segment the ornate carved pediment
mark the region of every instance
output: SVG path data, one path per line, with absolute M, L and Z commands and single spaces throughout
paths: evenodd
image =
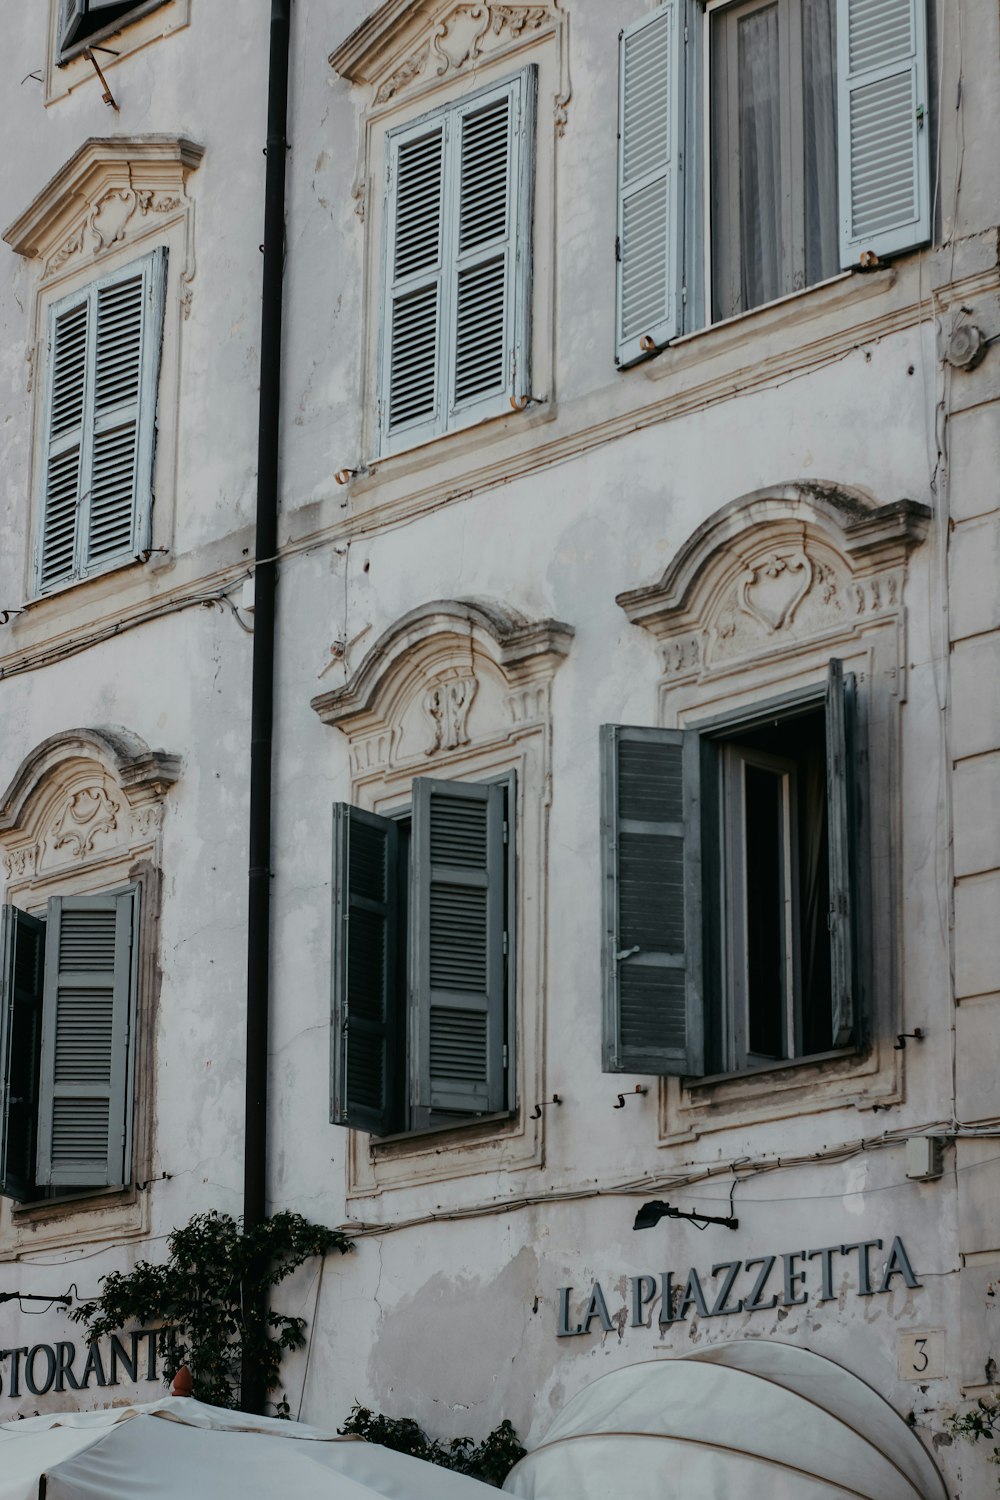
M 119 727 L 68 731 L 45 740 L 25 759 L 0 802 L 0 849 L 7 881 L 43 876 L 92 861 L 121 856 L 138 844 L 149 843 L 159 831 L 164 794 L 179 774 L 179 759 L 151 749 L 139 737 Z
M 550 679 L 571 645 L 573 628 L 555 620 L 531 621 L 516 612 L 479 600 L 436 601 L 405 616 L 381 636 L 346 683 L 313 699 L 312 706 L 323 720 L 349 735 L 355 773 L 411 763 L 418 769 L 440 753 L 458 751 L 546 721 Z
M 547 35 L 557 35 L 560 47 L 560 91 L 556 103 L 557 123 L 562 129 L 571 92 L 566 53 L 567 17 L 560 0 L 531 4 L 501 4 L 470 0 L 387 0 L 340 45 L 329 60 L 336 72 L 352 81 L 371 84 L 375 105 L 385 104 L 406 92 L 477 65 Z
M 18 254 L 44 261 L 46 277 L 55 274 L 75 262 L 88 263 L 129 239 L 141 237 L 153 223 L 186 207 L 186 178 L 202 159 L 203 148 L 186 139 L 162 136 L 102 139 L 92 138 L 84 143 L 2 236 Z
M 782 486 L 748 495 L 717 512 L 683 545 L 658 582 L 617 596 L 630 621 L 648 628 L 662 644 L 665 675 L 672 680 L 703 676 L 797 648 L 802 642 L 852 631 L 900 610 L 908 551 L 925 535 L 931 511 L 926 506 L 907 500 L 881 506 L 868 495 L 824 484 Z

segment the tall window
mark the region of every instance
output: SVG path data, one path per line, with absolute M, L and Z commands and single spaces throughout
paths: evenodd
M 41 594 L 130 560 L 149 545 L 157 383 L 163 315 L 165 251 L 161 249 L 62 299 L 50 309 L 47 348 L 47 395 L 44 420 L 36 558 L 36 588 Z
M 698 1076 L 734 1072 L 818 1055 L 858 1042 L 860 1033 L 859 909 L 862 873 L 853 679 L 833 660 L 824 696 L 767 704 L 735 723 L 689 731 L 607 726 L 603 732 L 606 1028 L 605 1066 L 610 1070 Z
M 389 134 L 385 206 L 384 314 L 381 355 L 380 416 L 381 450 L 388 453 L 509 409 L 510 398 L 529 394 L 528 349 L 534 70 L 529 68 L 508 82 L 462 99 Z
M 700 324 L 744 312 L 876 257 L 892 255 L 927 242 L 931 233 L 925 0 L 707 0 L 667 0 L 621 34 L 620 55 L 617 361 L 626 366 Z

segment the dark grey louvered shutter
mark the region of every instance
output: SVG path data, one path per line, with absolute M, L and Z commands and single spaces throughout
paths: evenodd
M 856 266 L 863 251 L 885 256 L 927 242 L 931 234 L 930 168 L 926 23 L 926 0 L 838 0 L 838 116 L 841 237 L 841 265 Z
M 0 912 L 0 1194 L 22 1201 L 32 1197 L 34 1184 L 45 923 L 11 906 L 4 906 Z
M 699 741 L 694 732 L 610 725 L 602 727 L 602 839 L 604 890 L 605 1071 L 696 1076 L 704 1072 L 704 1020 L 701 987 L 701 903 Z
M 133 1019 L 137 965 L 138 890 L 134 888 L 109 895 L 52 898 L 48 904 L 39 1096 L 37 1182 L 63 1186 L 122 1185 L 127 1179 L 130 1138 L 129 1042 Z
M 399 1058 L 402 1026 L 403 986 L 399 960 L 399 829 L 395 822 L 346 804 L 334 804 L 332 1029 L 332 1084 L 331 1121 L 382 1136 L 400 1128 L 402 1100 Z
M 87 0 L 60 0 L 61 5 L 60 20 L 60 45 L 64 48 L 70 46 L 78 37 L 82 24 L 87 12 Z
M 468 1115 L 498 1111 L 505 1107 L 505 908 L 504 787 L 418 778 L 413 784 L 413 836 L 410 917 L 411 977 L 411 1126 L 428 1125 L 436 1115 Z
M 49 353 L 50 371 L 39 551 L 38 586 L 42 593 L 73 577 L 77 568 L 77 532 L 84 448 L 90 296 L 86 294 L 62 301 L 51 313 Z
M 391 138 L 386 201 L 387 230 L 386 313 L 387 328 L 383 343 L 382 426 L 386 440 L 404 432 L 412 440 L 439 430 L 442 416 L 441 342 L 447 119 L 438 117 L 433 124 L 412 129 Z
M 828 922 L 830 937 L 832 1015 L 831 1045 L 837 1048 L 857 1039 L 856 1030 L 858 1003 L 858 915 L 857 894 L 859 810 L 856 783 L 858 771 L 855 683 L 853 674 L 844 674 L 842 661 L 834 659 L 829 662 L 826 696 L 827 779 L 830 907 Z
M 680 333 L 680 293 L 683 230 L 680 161 L 680 138 L 683 115 L 683 45 L 680 39 L 680 0 L 669 1 L 621 32 L 619 72 L 619 170 L 617 246 L 617 320 L 616 353 L 618 364 L 627 365 Z

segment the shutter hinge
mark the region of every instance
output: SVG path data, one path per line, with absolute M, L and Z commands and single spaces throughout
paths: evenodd
M 509 1055 L 508 1044 L 504 1043 L 503 1046 L 503 1066 L 506 1070 L 509 1064 Z
M 509 841 L 509 825 L 507 820 L 505 819 L 502 825 L 502 836 L 504 845 L 508 845 Z
M 916 121 L 918 129 L 922 129 L 925 122 L 925 106 L 921 104 L 916 107 Z
M 684 27 L 683 38 L 685 44 L 687 44 L 689 40 L 689 28 L 686 24 Z
M 681 298 L 682 304 L 686 304 L 688 299 L 688 290 L 685 284 L 681 289 Z
M 621 253 L 621 241 L 620 236 L 616 235 L 615 242 L 615 254 L 616 262 L 620 263 L 622 258 Z
M 507 931 L 504 931 L 503 935 L 502 946 L 503 955 L 506 957 L 509 953 L 509 935 Z

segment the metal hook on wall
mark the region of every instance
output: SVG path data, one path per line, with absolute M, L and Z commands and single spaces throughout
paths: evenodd
M 536 1104 L 529 1117 L 536 1120 L 541 1118 L 543 1109 L 552 1105 L 560 1106 L 563 1102 L 562 1098 L 557 1094 L 553 1094 L 551 1100 L 546 1100 Z
M 644 1095 L 648 1093 L 648 1086 L 643 1086 L 637 1084 L 631 1094 L 627 1096 L 623 1093 L 619 1093 L 617 1097 L 618 1102 L 611 1106 L 615 1109 L 624 1109 L 626 1102 L 626 1097 L 630 1098 L 634 1095 Z
M 918 1027 L 911 1033 L 898 1034 L 896 1042 L 893 1050 L 905 1050 L 907 1038 L 923 1041 L 925 1038 L 925 1032 Z

